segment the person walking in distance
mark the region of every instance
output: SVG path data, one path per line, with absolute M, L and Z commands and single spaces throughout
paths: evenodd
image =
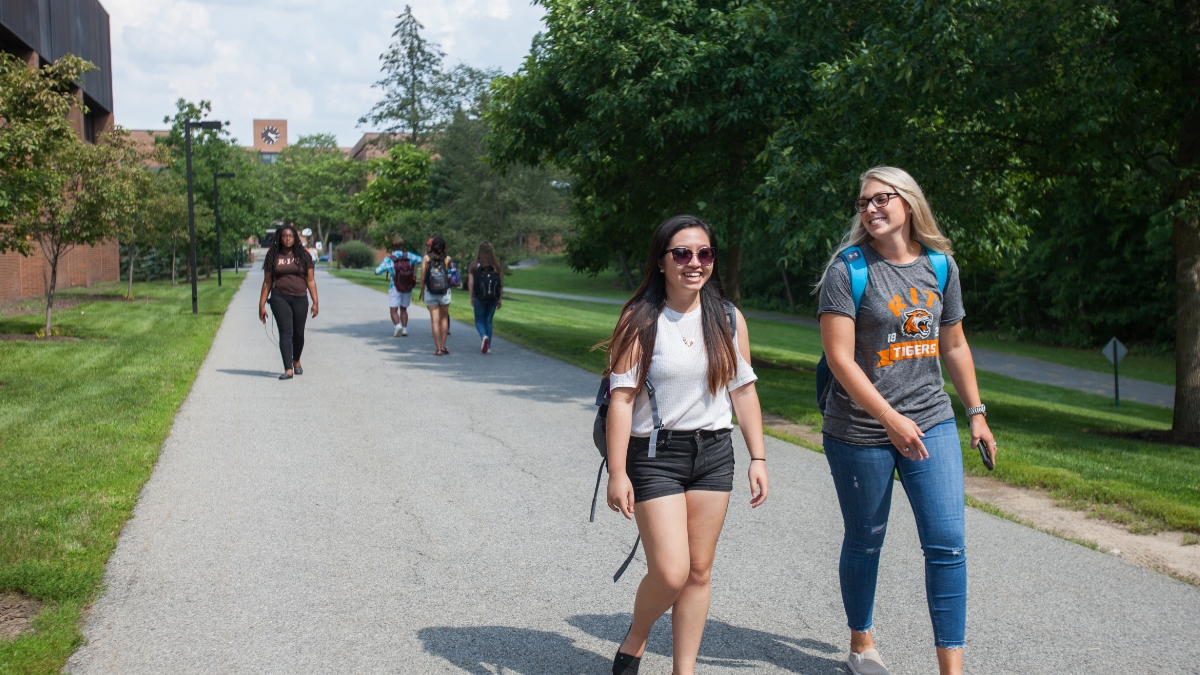
M 712 230 L 702 219 L 684 215 L 665 220 L 653 236 L 643 281 L 625 306 L 610 342 L 610 401 L 606 431 L 609 478 L 606 498 L 610 508 L 635 519 L 644 545 L 648 571 L 637 588 L 632 625 L 615 654 L 613 675 L 636 675 L 653 624 L 671 608 L 674 675 L 693 675 L 709 607 L 711 569 L 733 486 L 734 462 L 731 415 L 735 412 L 750 454 L 749 478 L 752 508 L 761 505 L 767 497 L 768 485 L 761 413 L 750 361 L 749 336 L 743 316 L 723 297 Z
M 481 338 L 481 353 L 486 354 L 490 352 L 493 333 L 493 318 L 496 311 L 502 304 L 502 267 L 495 255 L 491 243 L 485 241 L 480 244 L 476 258 L 468 266 L 468 289 L 474 312 L 476 328 Z
M 295 227 L 289 223 L 276 232 L 276 236 L 264 259 L 264 279 L 260 295 L 259 318 L 265 324 L 267 317 L 266 306 L 269 302 L 278 327 L 279 347 L 285 372 L 278 379 L 285 380 L 302 373 L 301 356 L 304 345 L 304 332 L 308 309 L 308 295 L 312 297 L 311 316 L 315 318 L 319 313 L 317 289 L 315 282 L 313 261 L 301 243 Z
M 388 290 L 390 314 L 394 327 L 393 337 L 407 337 L 408 310 L 411 300 L 412 291 L 415 286 L 417 277 L 416 266 L 421 264 L 422 260 L 421 256 L 406 249 L 403 237 L 397 235 L 392 238 L 392 253 L 384 258 L 374 271 L 376 275 L 386 272 L 391 274 L 392 283 Z
M 451 291 L 447 266 L 452 259 L 446 255 L 446 247 L 444 239 L 439 236 L 434 236 L 429 243 L 428 253 L 423 259 L 423 269 L 421 298 L 430 311 L 431 328 L 435 344 L 435 356 L 450 354 L 446 345 L 449 320 L 448 311 L 451 300 Z
M 997 449 L 979 396 L 972 356 L 963 331 L 964 312 L 958 267 L 951 256 L 952 244 L 939 229 L 920 186 L 906 171 L 881 165 L 862 174 L 850 229 L 827 266 L 818 287 L 821 334 L 829 369 L 836 379 L 824 400 L 824 447 L 845 525 L 839 568 L 841 592 L 850 631 L 849 670 L 856 675 L 884 675 L 888 673 L 872 637 L 873 609 L 879 562 L 892 501 L 893 475 L 897 474 L 912 506 L 925 561 L 926 594 L 941 675 L 961 675 L 965 638 L 967 585 L 962 451 L 949 396 L 945 392 L 939 356 L 967 410 L 972 447 L 982 442 L 992 462 Z

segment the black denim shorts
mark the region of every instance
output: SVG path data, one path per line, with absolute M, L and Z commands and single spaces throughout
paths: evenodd
M 626 469 L 634 490 L 635 503 L 694 490 L 732 492 L 734 469 L 734 452 L 730 429 L 711 431 L 677 431 L 661 430 L 657 440 L 656 458 L 649 458 L 649 438 L 630 437 Z

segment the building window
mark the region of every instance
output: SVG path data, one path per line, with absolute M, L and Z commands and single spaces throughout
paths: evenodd
M 263 164 L 273 164 L 277 162 L 278 157 L 278 153 L 260 153 L 260 159 Z
M 92 144 L 96 144 L 96 117 L 94 113 L 89 111 L 83 116 L 82 125 L 82 130 L 85 141 Z

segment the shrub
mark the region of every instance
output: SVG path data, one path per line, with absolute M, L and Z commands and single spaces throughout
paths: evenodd
M 337 248 L 337 254 L 339 262 L 343 266 L 351 268 L 364 268 L 372 266 L 374 262 L 374 250 L 368 245 L 360 241 L 353 240 L 342 242 Z

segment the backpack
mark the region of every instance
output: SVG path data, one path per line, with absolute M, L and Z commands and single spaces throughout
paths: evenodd
M 450 286 L 457 288 L 461 286 L 461 276 L 456 262 L 451 261 L 448 266 L 447 272 L 448 274 Z
M 475 275 L 474 294 L 476 299 L 487 302 L 495 301 L 499 300 L 501 293 L 501 280 L 500 276 L 492 266 L 479 266 L 475 271 Z
M 401 257 L 393 256 L 389 256 L 393 262 L 393 285 L 398 292 L 405 293 L 411 292 L 415 285 L 415 276 L 413 266 L 407 254 Z
M 850 246 L 838 256 L 845 262 L 850 277 L 852 296 L 857 314 L 868 282 L 868 267 L 862 250 L 857 246 Z M 828 365 L 825 353 L 823 351 L 816 370 L 816 397 L 819 410 L 824 414 L 829 396 L 832 394 L 833 386 L 836 381 Z M 923 247 L 937 278 L 939 291 L 944 293 L 948 277 L 948 260 L 945 254 Z
M 428 266 L 426 287 L 429 293 L 438 295 L 446 293 L 450 288 L 449 277 L 443 260 L 439 259 L 431 259 Z
M 610 377 L 603 377 L 600 382 L 600 387 L 596 397 L 597 412 L 593 424 L 593 441 L 602 458 L 598 472 L 590 514 L 589 522 L 594 522 L 598 498 L 599 485 L 607 463 L 607 449 L 606 428 L 610 397 Z M 656 456 L 657 438 L 663 424 L 659 416 L 654 387 L 647 378 L 644 383 L 648 396 L 652 420 L 652 430 L 649 439 L 649 452 L 648 456 L 652 458 Z M 733 303 L 725 301 L 725 315 L 730 328 L 736 350 L 737 330 L 736 314 Z M 613 582 L 617 582 L 632 562 L 640 543 L 640 533 L 630 553 L 614 575 Z

